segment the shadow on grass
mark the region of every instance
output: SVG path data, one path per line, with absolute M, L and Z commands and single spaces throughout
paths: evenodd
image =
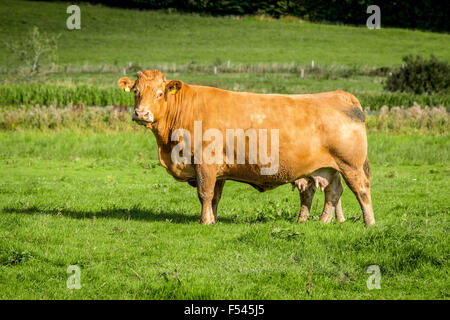
M 37 214 L 46 214 L 71 218 L 74 219 L 92 219 L 93 217 L 100 218 L 132 220 L 141 220 L 155 222 L 167 222 L 183 224 L 194 222 L 200 223 L 200 213 L 194 215 L 192 214 L 173 211 L 163 212 L 159 212 L 151 209 L 133 208 L 112 208 L 95 211 L 73 210 L 65 208 L 55 208 L 45 209 L 34 206 L 23 208 L 16 208 L 8 207 L 1 210 L 4 213 L 13 213 L 34 215 Z M 219 217 L 217 221 L 225 223 L 234 223 L 230 217 Z

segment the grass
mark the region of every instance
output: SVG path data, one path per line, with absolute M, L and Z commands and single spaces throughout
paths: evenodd
M 388 71 L 400 65 L 402 56 L 409 54 L 433 55 L 442 60 L 450 60 L 449 34 L 387 28 L 376 30 L 359 27 L 314 24 L 294 19 L 266 20 L 253 17 L 228 17 L 218 18 L 150 11 L 126 10 L 81 3 L 81 31 L 66 30 L 66 8 L 70 3 L 37 1 L 3 0 L 0 8 L 2 41 L 20 40 L 34 25 L 51 35 L 60 34 L 57 66 L 32 79 L 18 73 L 19 60 L 0 45 L 0 224 L 0 299 L 405 299 L 449 299 L 449 156 L 448 111 L 441 109 L 382 110 L 368 116 L 369 152 L 373 178 L 372 194 L 377 225 L 371 228 L 364 227 L 358 203 L 347 187 L 342 200 L 346 223 L 324 225 L 318 221 L 323 201 L 323 193 L 316 194 L 309 222 L 302 224 L 295 223 L 300 198 L 286 185 L 265 193 L 259 193 L 247 185 L 228 181 L 219 208 L 219 222 L 213 226 L 199 226 L 200 206 L 195 189 L 170 177 L 159 164 L 154 137 L 140 128 L 134 129 L 119 116 L 106 109 L 78 114 L 79 110 L 31 107 L 17 108 L 21 104 L 53 104 L 65 106 L 71 102 L 104 105 L 121 98 L 115 83 L 125 73 L 132 78 L 138 69 L 155 68 L 165 71 L 167 78 L 239 91 L 270 93 L 306 93 L 341 89 L 355 94 L 364 106 L 375 110 L 383 105 L 411 107 L 416 100 L 422 107 L 443 105 L 448 109 L 448 95 L 416 96 L 383 92 L 383 82 Z M 381 270 L 381 290 L 368 290 L 366 268 L 377 264 Z M 69 290 L 66 286 L 70 264 L 81 268 L 81 290 Z M 304 79 L 298 74 L 303 67 L 305 71 Z M 213 65 L 218 67 L 218 74 L 213 74 Z
M 0 299 L 143 299 L 449 299 L 449 230 L 448 181 L 450 172 L 448 136 L 394 136 L 375 134 L 369 136 L 369 147 L 373 178 L 373 198 L 377 224 L 374 228 L 364 228 L 357 201 L 346 187 L 342 199 L 347 222 L 324 225 L 318 221 L 324 194 L 318 193 L 318 203 L 314 201 L 312 217 L 305 225 L 294 222 L 299 206 L 298 194 L 291 192 L 288 185 L 261 194 L 244 184 L 227 181 L 221 203 L 218 224 L 208 227 L 199 225 L 199 204 L 195 189 L 172 179 L 158 163 L 153 136 L 140 130 L 126 133 L 62 132 L 29 131 L 0 134 Z M 368 290 L 366 268 L 374 263 L 381 268 L 381 290 Z M 78 265 L 81 269 L 81 290 L 66 289 L 68 265 Z
M 168 14 L 152 11 L 126 10 L 86 4 L 80 4 L 81 14 L 81 30 L 76 31 L 66 29 L 67 10 L 68 3 L 55 3 L 40 1 L 26 1 L 4 0 L 0 9 L 0 14 L 3 18 L 0 24 L 0 30 L 5 41 L 20 38 L 33 25 L 50 34 L 61 34 L 59 49 L 59 63 L 63 65 L 104 64 L 126 64 L 131 61 L 136 64 L 163 63 L 175 63 L 179 64 L 192 62 L 212 64 L 218 59 L 235 63 L 284 62 L 296 62 L 310 64 L 313 59 L 317 65 L 329 65 L 335 63 L 342 65 L 368 66 L 384 66 L 399 65 L 405 52 L 424 55 L 435 54 L 437 58 L 450 60 L 448 48 L 449 35 L 435 33 L 387 28 L 373 30 L 363 27 L 324 25 L 292 20 L 271 21 L 250 17 L 240 19 L 205 17 L 194 15 Z M 0 65 L 8 65 L 12 62 L 4 48 L 0 46 Z
M 2 107 L 0 114 L 0 130 L 7 131 L 21 131 L 29 129 L 37 129 L 41 131 L 58 131 L 81 132 L 88 130 L 98 132 L 125 131 L 138 131 L 138 125 L 130 121 L 130 108 L 118 106 L 112 107 L 85 107 L 81 104 L 69 105 L 63 108 L 39 106 L 29 107 L 19 106 Z M 448 135 L 450 131 L 449 123 L 450 113 L 443 107 L 423 108 L 416 104 L 410 108 L 392 107 L 389 111 L 387 106 L 382 107 L 379 111 L 366 110 L 366 128 L 369 133 L 410 134 L 433 135 Z
M 247 76 L 239 79 L 232 77 L 228 74 L 223 77 L 198 74 L 184 77 L 179 74 L 167 75 L 173 78 L 183 77 L 184 82 L 192 84 L 199 84 L 237 91 L 244 91 L 264 93 L 271 93 L 276 92 L 286 94 L 292 94 L 342 90 L 354 93 L 364 108 L 368 107 L 372 110 L 377 110 L 385 105 L 410 107 L 415 103 L 425 106 L 445 106 L 448 110 L 450 106 L 450 95 L 439 94 L 419 95 L 404 93 L 379 93 L 370 90 L 365 82 L 358 82 L 358 78 L 348 81 L 339 82 L 334 80 L 318 79 L 310 79 L 303 81 L 299 81 L 298 76 L 292 75 L 280 76 L 280 74 L 272 75 Z M 61 107 L 71 103 L 83 103 L 89 106 L 110 106 L 114 104 L 134 105 L 134 96 L 120 90 L 119 86 L 109 87 L 101 87 L 94 85 L 81 85 L 75 86 L 44 84 L 32 83 L 34 84 L 12 84 L 0 85 L 0 106 L 40 105 L 45 106 L 53 105 Z
M 17 55 L 8 51 L 6 46 L 0 46 L 0 105 L 35 104 L 47 105 L 56 100 L 64 105 L 69 101 L 75 103 L 82 102 L 92 105 L 103 105 L 115 100 L 129 103 L 129 99 L 118 93 L 116 82 L 124 73 L 133 78 L 137 70 L 155 68 L 164 71 L 169 79 L 180 79 L 188 83 L 213 86 L 236 91 L 249 91 L 265 93 L 310 93 L 337 90 L 349 91 L 358 96 L 363 104 L 374 110 L 386 105 L 411 107 L 414 101 L 422 105 L 449 107 L 448 94 L 427 96 L 383 92 L 383 83 L 390 69 L 400 66 L 402 56 L 409 54 L 419 54 L 427 57 L 431 54 L 445 61 L 450 60 L 450 55 L 447 44 L 450 39 L 448 34 L 389 28 L 370 30 L 364 26 L 323 25 L 294 19 L 269 20 L 258 17 L 209 17 L 192 14 L 170 14 L 163 11 L 128 10 L 81 3 L 81 30 L 70 30 L 66 29 L 66 7 L 72 3 L 16 0 L 4 0 L 0 8 L 2 40 L 6 42 L 23 38 L 34 25 L 49 35 L 59 35 L 58 62 L 56 66 L 39 76 L 32 77 L 24 76 L 17 70 L 20 63 Z M 30 82 L 44 84 L 44 90 L 33 86 Z M 11 94 L 11 85 L 20 87 Z M 218 66 L 218 74 L 213 73 L 213 66 Z M 300 77 L 301 69 L 305 69 L 304 79 Z M 311 60 L 315 61 L 315 69 L 311 68 Z M 43 96 L 43 91 L 52 92 Z M 55 87 L 59 93 L 54 93 Z

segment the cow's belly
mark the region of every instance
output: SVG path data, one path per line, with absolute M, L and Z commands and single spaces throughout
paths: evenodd
M 265 175 L 260 173 L 263 166 L 243 164 L 244 165 L 223 166 L 218 171 L 217 178 L 219 179 L 232 180 L 249 184 L 260 191 L 264 191 L 273 189 L 281 185 L 295 181 L 303 173 L 299 173 L 295 168 L 288 166 L 280 165 L 276 173 Z
M 268 174 L 263 174 L 262 169 L 270 167 L 267 165 L 256 165 L 244 164 L 222 165 L 218 171 L 217 177 L 220 178 L 233 180 L 248 183 L 260 191 L 264 191 L 272 189 L 284 184 L 293 182 L 299 178 L 308 176 L 313 172 L 320 168 L 329 167 L 334 168 L 335 164 L 334 160 L 330 158 L 329 154 L 316 150 L 313 152 L 305 152 L 306 150 L 299 148 L 299 152 L 292 151 L 287 154 L 281 149 L 279 162 L 275 172 Z M 294 147 L 289 150 L 296 150 Z

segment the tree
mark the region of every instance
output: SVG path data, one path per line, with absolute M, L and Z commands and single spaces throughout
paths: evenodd
M 60 35 L 50 37 L 46 34 L 40 32 L 38 27 L 34 26 L 29 32 L 25 38 L 17 41 L 12 41 L 8 43 L 5 43 L 6 47 L 15 55 L 19 57 L 25 68 L 26 73 L 30 75 L 34 75 L 40 72 L 43 63 L 53 64 L 56 63 L 57 57 L 57 41 Z

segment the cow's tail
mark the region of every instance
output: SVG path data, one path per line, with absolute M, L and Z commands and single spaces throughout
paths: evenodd
M 364 112 L 360 103 L 358 99 L 352 94 L 346 92 L 343 96 L 345 102 L 345 106 L 342 107 L 342 112 L 353 121 L 363 123 L 365 123 L 365 112 Z
M 352 94 L 349 93 L 349 95 L 352 105 L 357 107 L 362 110 L 362 107 L 359 100 Z

